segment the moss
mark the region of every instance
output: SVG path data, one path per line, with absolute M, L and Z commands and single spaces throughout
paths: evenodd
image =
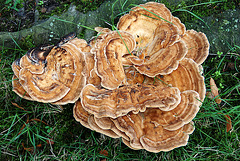
M 214 14 L 218 14 L 230 9 L 234 9 L 239 7 L 239 2 L 236 0 L 227 0 L 220 2 L 216 3 L 212 2 L 209 2 L 209 0 L 196 0 L 194 1 L 187 1 L 189 2 L 182 1 L 179 5 L 175 6 L 170 6 L 171 11 L 174 11 L 178 9 L 183 9 L 187 10 L 191 12 L 199 17 L 206 17 L 210 16 Z M 178 11 L 180 12 L 174 12 L 173 14 L 178 17 L 180 18 L 183 23 L 193 21 L 197 19 L 196 17 L 186 12 Z M 198 5 L 201 4 L 203 5 Z
M 71 4 L 75 5 L 77 10 L 81 12 L 86 13 L 86 12 L 95 10 L 105 1 L 95 0 L 69 0 L 71 1 L 66 0 L 64 1 L 56 0 L 56 5 L 57 7 L 50 12 L 47 12 L 43 9 L 46 8 L 47 8 L 49 4 L 40 3 L 42 4 L 37 7 L 37 8 L 40 14 L 39 20 L 40 19 L 45 19 L 50 17 L 51 16 L 55 15 L 59 15 L 64 12 L 68 10 Z
M 27 35 L 29 36 L 24 37 L 20 40 L 19 45 L 21 48 L 21 49 L 26 50 L 26 51 L 35 46 L 34 42 L 32 38 L 32 35 Z

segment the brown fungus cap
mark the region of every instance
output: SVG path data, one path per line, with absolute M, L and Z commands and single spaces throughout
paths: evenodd
M 12 79 L 12 85 L 13 89 L 12 89 L 16 94 L 25 99 L 33 101 L 33 100 L 30 96 L 25 90 L 22 86 L 20 82 L 19 81 L 18 77 L 15 75 L 14 75 Z
M 125 80 L 125 76 L 123 68 L 122 60 L 122 56 L 126 54 L 129 54 L 135 47 L 135 42 L 131 34 L 121 31 L 113 31 L 106 33 L 102 40 L 98 41 L 92 51 L 95 55 L 95 66 L 96 72 L 101 79 L 101 85 L 106 88 L 109 89 L 114 89 L 123 84 L 124 84 Z
M 25 53 L 25 55 L 21 57 L 20 61 L 20 65 L 21 69 L 26 69 L 33 74 L 43 74 L 44 72 L 44 68 L 46 64 L 47 63 L 43 61 L 39 61 L 39 63 L 37 63 L 33 62 Z
M 99 127 L 96 123 L 94 119 L 94 116 L 92 115 L 90 115 L 88 119 L 88 122 L 91 128 L 97 132 L 101 133 L 102 134 L 106 135 L 113 138 L 119 138 L 120 136 L 115 133 L 115 132 L 110 129 L 103 129 Z
M 131 112 L 124 116 L 119 117 L 113 120 L 117 128 L 122 131 L 126 133 L 126 134 L 130 139 L 129 145 L 134 148 L 140 149 L 144 148 L 145 143 L 141 142 L 141 139 L 146 138 L 150 139 L 153 145 L 159 147 L 154 147 L 160 150 L 155 152 L 163 151 L 167 151 L 168 148 L 174 148 L 172 147 L 168 147 L 168 141 L 169 143 L 176 133 L 177 136 L 180 128 L 180 132 L 184 126 L 190 123 L 197 113 L 201 104 L 199 100 L 199 96 L 197 92 L 190 90 L 181 93 L 181 103 L 175 108 L 169 111 L 163 111 L 158 108 L 147 108 L 145 112 L 141 112 L 137 114 Z M 176 147 L 180 146 L 182 141 L 186 144 L 187 140 L 179 140 L 175 139 L 175 145 L 170 145 Z M 146 145 L 149 146 L 151 145 Z M 151 151 L 153 150 L 148 150 Z
M 142 84 L 144 82 L 145 78 L 145 76 L 139 73 L 134 67 L 130 66 L 126 66 L 125 68 L 124 66 L 124 69 L 126 77 L 126 84 L 129 85 Z
M 96 27 L 94 28 L 97 33 L 97 35 L 92 37 L 88 42 L 89 46 L 93 47 L 91 48 L 95 47 L 96 43 L 104 38 L 107 33 L 113 31 L 108 28 L 98 27 Z
M 149 117 L 153 123 L 157 126 L 163 126 L 164 129 L 172 131 L 176 130 L 187 124 L 193 120 L 199 110 L 199 105 L 200 107 L 201 103 L 199 100 L 199 96 L 198 93 L 192 90 L 188 90 L 181 93 L 181 101 L 179 105 L 175 108 L 169 111 L 163 111 L 159 109 L 155 108 L 150 109 L 149 107 L 146 111 L 145 111 L 143 115 Z
M 169 23 L 163 23 L 156 28 L 153 36 L 154 36 L 153 40 L 150 44 L 148 50 L 148 56 L 154 55 L 156 52 L 163 48 L 165 48 L 172 45 L 181 38 L 179 36 L 179 31 L 177 27 L 177 26 L 174 25 Z
M 20 96 L 29 100 L 55 104 L 75 103 L 73 110 L 74 118 L 84 126 L 90 129 L 114 138 L 122 138 L 123 143 L 135 150 L 142 149 L 152 152 L 168 151 L 178 147 L 186 145 L 190 134 L 194 131 L 193 120 L 199 110 L 199 106 L 204 99 L 206 91 L 201 66 L 208 54 L 209 44 L 205 34 L 191 30 L 186 30 L 185 25 L 166 8 L 164 4 L 153 2 L 149 2 L 132 8 L 130 12 L 121 17 L 117 25 L 116 31 L 112 31 L 108 28 L 96 27 L 97 35 L 88 42 L 77 38 L 75 33 L 70 33 L 54 45 L 41 45 L 31 49 L 21 58 L 12 63 L 12 67 L 14 74 L 12 83 L 14 92 Z
M 186 58 L 190 58 L 192 59 L 199 65 L 203 63 L 207 57 L 209 53 L 209 43 L 207 38 L 205 34 L 201 32 L 197 32 L 193 30 L 187 30 L 185 34 L 183 36 L 181 40 L 182 40 L 185 42 L 188 49 L 188 51 L 186 55 Z
M 88 119 L 90 115 L 86 110 L 84 110 L 81 104 L 81 101 L 79 100 L 78 99 L 75 103 L 74 107 L 73 108 L 73 115 L 76 121 L 80 122 L 82 125 L 92 130 L 93 130 L 90 126 L 88 122 Z
M 159 74 L 164 75 L 171 73 L 172 71 L 177 69 L 179 62 L 179 61 L 183 59 L 187 52 L 187 49 L 185 44 L 183 41 L 180 41 L 176 42 L 172 45 L 165 48 L 163 48 L 159 50 L 155 53 L 147 60 L 142 64 L 140 65 L 136 65 L 134 66 L 139 72 L 148 76 L 149 77 L 154 77 Z
M 155 84 L 166 84 L 170 86 L 176 87 L 182 92 L 186 90 L 193 90 L 199 93 L 200 97 L 200 100 L 203 101 L 205 97 L 206 91 L 204 80 L 204 77 L 202 76 L 198 66 L 196 62 L 195 63 L 192 59 L 186 58 L 184 58 L 184 59 L 180 61 L 178 68 L 171 73 L 167 75 L 160 75 L 156 76 Z
M 62 46 L 60 47 L 66 50 L 68 52 L 72 54 L 72 58 L 71 60 L 72 65 L 68 66 L 71 62 L 64 62 L 64 61 L 58 64 L 56 64 L 56 67 L 60 69 L 58 72 L 58 78 L 59 76 L 61 82 L 64 82 L 65 86 L 69 87 L 71 89 L 70 90 L 66 96 L 56 102 L 53 103 L 57 104 L 61 104 L 74 103 L 80 96 L 81 91 L 84 86 L 85 86 L 86 82 L 86 76 L 84 75 L 85 71 L 85 59 L 84 54 L 81 50 L 81 48 L 76 46 L 77 45 L 70 43 L 77 40 L 74 40 L 79 38 L 75 38 Z M 85 41 L 80 41 L 83 47 L 82 50 L 86 49 L 85 46 L 88 43 L 84 40 Z M 87 51 L 91 51 L 89 50 L 87 49 Z M 62 59 L 65 60 L 65 58 Z
M 126 31 L 132 34 L 136 40 L 137 46 L 135 50 L 135 54 L 128 57 L 135 66 L 139 72 L 148 76 L 153 77 L 159 74 L 165 75 L 170 73 L 177 68 L 180 60 L 184 58 L 187 52 L 187 48 L 184 42 L 180 41 L 180 36 L 185 33 L 185 26 L 181 23 L 179 19 L 172 16 L 170 11 L 162 4 L 153 2 L 150 2 L 133 8 L 128 14 L 121 17 L 118 24 L 118 29 Z
M 108 117 L 106 117 L 98 118 L 94 116 L 94 120 L 95 122 L 99 127 L 100 128 L 104 130 L 111 130 L 115 133 L 120 137 L 125 138 L 123 139 L 129 140 L 129 138 L 125 133 L 121 131 L 117 128 L 112 120 L 112 118 Z
M 19 78 L 19 82 L 24 90 L 26 91 L 33 100 L 41 102 L 59 104 L 63 104 L 72 103 L 76 101 L 79 97 L 82 86 L 84 86 L 85 82 L 85 78 L 82 73 L 83 69 L 85 63 L 83 54 L 80 49 L 75 46 L 71 41 L 75 41 L 77 38 L 70 40 L 66 43 L 58 47 L 45 47 L 43 46 L 31 49 L 20 60 L 13 63 L 12 67 L 15 72 Z M 23 89 L 22 92 L 17 92 L 21 97 Z
M 129 142 L 126 140 L 124 140 L 130 148 L 139 149 L 145 149 L 151 152 L 169 151 L 175 148 L 186 145 L 190 134 L 193 132 L 194 128 L 192 125 L 192 122 L 185 124 L 181 127 L 176 130 L 171 130 L 171 131 L 164 128 L 165 127 L 159 124 L 159 118 L 161 121 L 161 117 L 157 115 L 156 110 L 160 110 L 161 109 L 148 108 L 145 113 L 140 113 L 136 114 L 130 113 L 126 115 L 113 120 L 117 128 L 126 133 L 126 135 L 130 138 Z
M 19 72 L 21 68 L 20 65 L 20 59 L 21 58 L 17 59 L 12 63 L 12 66 L 11 66 L 15 76 L 18 78 L 19 78 Z
M 92 130 L 96 130 L 95 131 L 106 135 L 113 138 L 117 138 L 122 137 L 126 139 L 127 140 L 129 140 L 125 133 L 122 132 L 118 129 L 117 129 L 115 125 L 111 119 L 107 117 L 99 118 L 94 117 L 93 115 L 89 113 L 82 107 L 81 102 L 80 100 L 77 100 L 74 106 L 73 111 L 73 115 L 76 120 L 77 121 L 81 123 L 81 125 L 82 125 Z
M 20 64 L 21 68 L 23 68 L 27 69 L 33 74 L 43 74 L 45 65 L 46 65 L 46 61 L 45 61 L 47 56 L 53 47 L 52 45 L 38 45 L 40 46 L 30 49 L 20 60 Z
M 160 25 L 166 23 L 171 23 L 172 19 L 172 15 L 170 11 L 166 8 L 164 4 L 157 3 L 153 2 L 148 2 L 148 3 L 140 5 L 136 7 L 132 8 L 132 10 L 127 14 L 121 17 L 117 25 L 118 29 L 124 31 L 126 31 L 132 34 L 136 42 L 137 46 L 136 50 L 137 52 L 137 56 L 142 57 L 148 56 L 148 48 L 154 38 L 154 34 L 156 29 Z
M 151 152 L 158 153 L 162 151 L 166 151 L 165 152 L 175 149 L 173 148 L 176 148 L 187 145 L 188 140 L 189 136 L 194 130 L 193 122 L 190 123 L 175 131 L 170 131 L 163 129 L 162 130 L 161 134 L 169 136 L 169 138 L 162 138 L 162 141 L 157 142 L 159 143 L 152 142 L 152 140 L 148 138 L 142 137 L 141 139 L 141 143 L 144 145 L 141 145 L 137 148 L 132 146 L 136 146 L 130 141 L 132 140 L 127 140 L 123 138 L 122 139 L 123 143 L 133 150 L 137 150 L 144 149 Z
M 14 73 L 13 77 L 12 78 L 12 85 L 13 89 L 12 89 L 16 94 L 25 99 L 33 101 L 33 100 L 30 96 L 25 90 L 21 84 L 20 81 L 22 80 L 19 80 L 19 73 L 21 69 L 20 64 L 20 59 L 15 60 L 12 64 L 12 69 Z
M 85 55 L 85 63 L 86 61 L 85 66 L 86 64 L 85 68 L 86 70 L 85 69 L 86 80 L 87 78 L 86 83 L 87 84 L 94 84 L 92 85 L 100 87 L 101 85 L 101 79 L 97 74 L 95 70 L 95 58 L 94 60 L 95 55 L 92 53 L 91 52 L 83 54 Z
M 120 116 L 126 115 L 128 112 L 132 111 L 135 113 L 146 111 L 146 107 L 157 107 L 165 111 L 170 110 L 174 108 L 179 104 L 180 100 L 180 93 L 178 89 L 173 87 L 165 87 L 150 85 L 141 85 L 123 86 L 118 88 L 114 90 L 99 89 L 88 83 L 83 89 L 81 93 L 81 101 L 84 109 L 90 113 L 95 115 L 97 117 L 107 117 L 116 118 Z
M 180 36 L 184 35 L 186 31 L 186 28 L 184 24 L 182 23 L 181 22 L 179 18 L 175 17 L 173 17 L 172 22 L 172 24 L 178 28 L 178 32 Z
M 176 148 L 187 145 L 188 140 L 189 138 L 189 134 L 193 134 L 192 133 L 194 130 L 193 122 L 190 123 L 185 125 L 179 129 L 174 131 L 171 131 L 163 129 L 161 126 L 155 127 L 156 126 L 152 123 L 144 123 L 147 124 L 146 129 L 143 130 L 147 133 L 142 137 L 140 139 L 140 141 L 143 147 L 148 151 L 157 153 L 161 151 L 169 151 L 175 148 Z M 149 132 L 148 128 L 152 128 L 155 130 L 150 131 Z
M 167 22 L 171 22 L 172 20 L 172 15 L 170 11 L 166 8 L 164 4 L 157 3 L 153 2 L 147 2 L 149 3 L 139 5 L 139 6 L 132 8 L 128 15 L 127 14 L 121 17 L 117 25 L 118 29 L 121 30 L 126 31 L 132 34 L 134 37 L 137 43 L 137 47 L 140 48 L 144 48 L 152 41 L 154 32 L 157 27 L 161 24 L 167 21 Z

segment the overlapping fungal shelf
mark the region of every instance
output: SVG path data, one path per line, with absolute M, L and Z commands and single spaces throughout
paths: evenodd
M 126 145 L 133 149 L 144 149 L 151 152 L 169 151 L 187 144 L 189 136 L 194 130 L 193 119 L 198 112 L 205 95 L 205 89 L 204 78 L 200 69 L 209 52 L 209 43 L 204 33 L 186 29 L 179 19 L 173 16 L 163 3 L 149 2 L 133 8 L 129 13 L 122 16 L 119 21 L 115 31 L 106 28 L 96 27 L 97 34 L 88 44 L 85 40 L 76 38 L 74 34 L 67 35 L 54 45 L 42 45 L 31 49 L 22 57 L 13 62 L 12 67 L 14 72 L 13 81 L 13 91 L 21 97 L 33 101 L 63 105 L 69 103 L 74 103 L 73 112 L 75 119 L 84 126 L 90 129 L 114 138 L 121 138 Z

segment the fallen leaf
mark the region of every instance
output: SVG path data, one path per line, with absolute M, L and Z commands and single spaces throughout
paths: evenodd
M 106 161 L 106 158 L 102 159 L 99 161 Z
M 46 140 L 47 144 L 49 144 L 53 145 L 54 143 L 53 139 L 49 138 L 50 139 Z
M 27 148 L 23 145 L 25 144 L 23 142 L 22 145 L 24 149 L 24 150 L 29 151 L 33 151 L 34 149 L 34 147 L 31 147 Z M 39 144 L 35 146 L 38 148 L 42 146 L 43 145 Z
M 28 111 L 26 110 L 22 107 L 20 106 L 16 103 L 11 102 L 13 106 L 14 105 L 16 107 L 17 107 L 25 111 Z
M 219 96 L 218 89 L 215 82 L 213 78 L 210 78 L 210 84 L 211 92 L 213 95 L 215 99 L 215 102 L 218 104 L 222 103 L 221 102 L 221 100 Z
M 108 156 L 108 151 L 106 150 L 101 150 L 99 153 L 105 156 Z
M 232 129 L 232 125 L 230 116 L 229 115 L 225 115 L 227 123 L 226 128 L 226 132 L 228 132 Z

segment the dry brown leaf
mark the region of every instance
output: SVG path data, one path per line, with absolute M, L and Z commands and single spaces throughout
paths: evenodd
M 50 139 L 46 140 L 46 143 L 49 144 L 53 145 L 54 143 L 53 139 L 52 138 L 48 138 Z
M 34 149 L 34 147 L 31 147 L 27 148 L 23 145 L 25 144 L 23 142 L 22 145 L 24 149 L 24 150 L 29 151 L 33 151 Z M 39 144 L 35 146 L 38 148 L 42 146 L 43 145 Z
M 222 103 L 221 102 L 221 100 L 219 96 L 218 89 L 215 82 L 213 78 L 210 78 L 210 84 L 211 92 L 213 95 L 215 99 L 215 102 L 218 104 Z
M 108 151 L 106 150 L 101 150 L 99 153 L 105 156 L 108 156 Z
M 226 132 L 228 132 L 232 129 L 232 125 L 230 116 L 229 115 L 225 115 L 227 123 L 226 128 Z
M 13 106 L 14 105 L 16 107 L 17 107 L 25 111 L 28 111 L 26 110 L 22 107 L 17 104 L 18 103 L 11 102 Z

